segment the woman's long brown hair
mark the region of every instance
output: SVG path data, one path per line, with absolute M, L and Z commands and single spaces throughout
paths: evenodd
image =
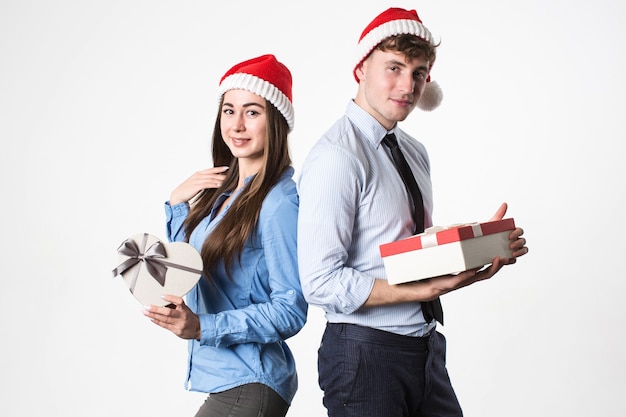
M 267 113 L 266 142 L 263 157 L 263 164 L 260 170 L 251 181 L 249 181 L 216 227 L 205 241 L 201 251 L 204 275 L 211 281 L 211 269 L 223 260 L 228 276 L 235 261 L 239 262 L 244 245 L 255 229 L 263 201 L 283 173 L 291 164 L 288 143 L 289 128 L 285 118 L 271 103 L 266 100 Z M 220 188 L 203 190 L 191 205 L 190 212 L 184 223 L 185 234 L 188 242 L 191 233 L 205 217 L 209 215 L 217 199 L 223 192 L 235 190 L 239 180 L 238 159 L 233 157 L 221 134 L 220 122 L 223 98 L 219 106 L 212 139 L 213 166 L 229 166 L 224 183 Z

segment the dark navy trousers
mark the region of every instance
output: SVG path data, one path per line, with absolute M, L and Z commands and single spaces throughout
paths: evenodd
M 434 331 L 427 337 L 410 337 L 352 324 L 328 323 L 318 353 L 319 384 L 324 393 L 323 402 L 331 417 L 462 417 L 462 411 L 449 379 L 445 361 L 446 339 L 441 333 Z

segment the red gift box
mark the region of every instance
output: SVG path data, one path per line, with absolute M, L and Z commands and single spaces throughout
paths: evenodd
M 435 227 L 427 229 L 424 233 L 390 243 L 380 245 L 379 249 L 383 260 L 389 284 L 396 284 L 418 280 L 436 276 L 456 273 L 490 264 L 495 257 L 506 258 L 511 257 L 509 234 L 515 227 L 514 218 L 510 218 L 496 221 L 458 225 L 443 228 Z

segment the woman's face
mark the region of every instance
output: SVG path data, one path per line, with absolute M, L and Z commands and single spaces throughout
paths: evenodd
M 263 98 L 246 90 L 235 89 L 227 91 L 224 95 L 221 110 L 220 128 L 222 136 L 234 157 L 239 159 L 240 166 L 254 166 L 258 169 L 262 166 L 263 156 L 267 139 L 266 134 L 267 119 L 266 102 Z

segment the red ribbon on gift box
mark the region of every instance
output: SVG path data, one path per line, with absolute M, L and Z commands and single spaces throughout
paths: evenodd
M 501 232 L 515 229 L 515 223 L 513 217 L 501 220 L 491 221 L 483 223 L 471 223 L 454 225 L 446 227 L 432 227 L 420 234 L 393 242 L 380 245 L 379 249 L 382 257 L 390 256 L 410 251 L 424 249 L 436 246 Z
M 130 257 L 112 271 L 114 277 L 122 275 L 134 266 L 141 262 L 144 263 L 148 272 L 161 286 L 165 286 L 165 278 L 168 267 L 171 267 L 193 273 L 202 274 L 202 271 L 192 268 L 170 262 L 162 259 L 167 257 L 164 245 L 159 241 L 155 242 L 146 250 L 146 246 L 149 235 L 144 232 L 141 249 L 134 240 L 129 238 L 122 243 L 118 249 L 118 254 Z M 140 269 L 138 267 L 129 287 L 131 293 L 133 293 L 139 273 Z

